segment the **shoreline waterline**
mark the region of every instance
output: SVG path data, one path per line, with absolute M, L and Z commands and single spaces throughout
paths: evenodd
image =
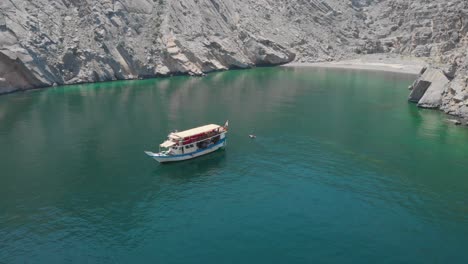
M 330 62 L 308 63 L 291 63 L 280 66 L 283 67 L 311 67 L 324 68 L 347 69 L 360 70 L 377 71 L 390 72 L 406 74 L 414 75 L 418 75 L 425 66 L 413 65 L 392 64 L 380 63 L 382 64 L 374 63 L 349 63 L 345 61 L 339 61 L 337 62 Z
M 388 57 L 380 55 L 367 55 L 352 59 L 324 62 L 293 62 L 286 64 L 280 66 L 285 67 L 307 67 L 330 68 L 347 69 L 362 70 L 379 71 L 418 75 L 427 64 L 426 61 L 418 58 L 404 57 Z
M 284 64 L 272 65 L 265 66 L 267 67 L 311 67 L 328 68 L 347 69 L 390 72 L 418 75 L 427 63 L 422 59 L 410 57 L 398 57 L 379 54 L 369 54 L 346 60 L 336 60 L 328 62 L 292 62 Z M 174 73 L 167 76 L 151 76 L 126 79 L 108 80 L 92 82 L 82 82 L 45 86 L 41 86 L 25 89 L 10 90 L 8 91 L 0 92 L 0 96 L 17 93 L 54 88 L 61 88 L 76 85 L 83 85 L 99 83 L 110 83 L 122 81 L 131 81 L 157 79 L 163 79 L 180 76 L 202 77 L 220 71 L 216 70 L 204 74 L 203 76 L 193 76 L 187 73 Z M 243 69 L 235 68 L 224 70 L 227 71 L 256 69 L 254 68 L 265 67 L 261 65 Z

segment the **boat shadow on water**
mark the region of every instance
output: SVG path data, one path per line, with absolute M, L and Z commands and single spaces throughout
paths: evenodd
M 162 163 L 157 166 L 155 170 L 153 170 L 152 174 L 158 177 L 175 179 L 180 178 L 186 179 L 193 178 L 201 176 L 207 176 L 216 174 L 225 166 L 226 162 L 226 158 L 227 152 L 223 149 L 221 149 L 212 153 L 189 160 L 166 163 Z

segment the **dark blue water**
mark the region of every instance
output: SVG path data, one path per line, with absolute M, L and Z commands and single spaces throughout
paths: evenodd
M 0 263 L 468 263 L 468 129 L 447 124 L 444 115 L 436 111 L 421 110 L 406 102 L 407 88 L 415 76 L 389 73 L 307 68 L 261 68 L 252 70 L 215 73 L 203 78 L 176 77 L 166 79 L 73 86 L 0 96 Z M 143 154 L 143 150 L 154 150 L 170 131 L 211 123 L 223 124 L 226 119 L 230 121 L 229 144 L 226 150 L 190 161 L 168 165 L 160 165 Z M 258 135 L 254 141 L 247 136 L 252 133 Z

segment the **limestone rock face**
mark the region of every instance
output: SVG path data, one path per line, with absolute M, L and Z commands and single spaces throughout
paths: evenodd
M 448 86 L 449 80 L 440 69 L 431 68 L 424 71 L 415 82 L 412 87 L 412 91 L 409 98 L 410 101 L 418 103 L 418 106 L 426 108 L 439 108 L 442 103 L 442 98 Z
M 302 1 L 241 0 L 237 1 L 221 0 L 77 0 L 13 0 L 0 2 L 0 93 L 61 84 L 142 78 L 175 74 L 201 75 L 207 72 L 235 68 L 248 68 L 257 65 L 275 65 L 290 62 L 296 58 L 296 53 L 301 50 L 310 57 L 323 59 L 335 55 L 333 49 L 335 39 L 342 36 L 342 32 L 314 27 L 312 25 L 330 23 L 345 24 L 347 20 L 353 20 L 353 9 L 347 6 L 340 7 L 337 0 L 329 0 L 330 4 L 314 0 L 305 5 Z M 351 14 L 337 19 L 337 13 L 343 11 Z M 312 49 L 308 49 L 309 39 L 314 39 Z M 321 46 L 331 47 L 322 50 Z
M 422 107 L 439 108 L 451 114 L 468 117 L 467 101 L 468 45 L 468 0 L 440 1 L 434 0 L 251 0 L 28 0 L 0 0 L 0 93 L 64 84 L 143 78 L 176 74 L 202 75 L 212 71 L 253 67 L 257 65 L 277 65 L 292 61 L 305 62 L 331 61 L 371 53 L 390 53 L 427 58 L 430 64 L 429 71 L 415 86 L 410 98 Z M 426 88 L 429 73 L 435 77 Z
M 468 107 L 467 82 L 466 77 L 468 73 L 468 1 L 460 0 L 445 1 L 429 0 L 416 0 L 412 1 L 400 0 L 385 0 L 381 1 L 367 1 L 363 8 L 363 15 L 373 30 L 367 33 L 368 41 L 382 43 L 383 52 L 388 52 L 419 57 L 426 57 L 430 65 L 426 73 L 422 74 L 414 84 L 409 100 L 418 103 L 418 106 L 428 108 L 439 108 L 447 113 L 468 119 Z M 365 44 L 363 50 L 365 53 Z

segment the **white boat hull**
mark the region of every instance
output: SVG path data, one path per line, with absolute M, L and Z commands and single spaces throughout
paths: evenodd
M 194 152 L 184 154 L 176 155 L 162 155 L 159 153 L 154 153 L 149 151 L 145 151 L 146 154 L 151 157 L 157 161 L 161 163 L 166 163 L 171 162 L 182 161 L 191 159 L 205 155 L 216 151 L 220 149 L 225 147 L 227 144 L 226 137 L 225 137 L 217 143 L 205 149 L 201 149 Z

